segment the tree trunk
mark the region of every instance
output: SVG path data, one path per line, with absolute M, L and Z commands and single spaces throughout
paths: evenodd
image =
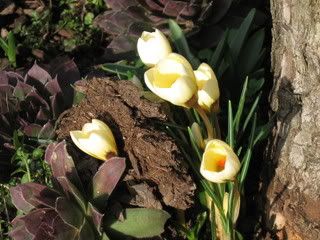
M 273 138 L 270 144 L 269 151 L 270 166 L 268 166 L 270 183 L 267 190 L 268 216 L 269 223 L 272 222 L 272 229 L 280 230 L 277 234 L 280 239 L 294 239 L 313 240 L 320 239 L 320 0 L 271 0 L 271 10 L 273 19 L 272 64 L 272 70 L 274 74 L 274 88 L 270 98 L 272 110 L 277 113 L 277 122 L 273 134 Z

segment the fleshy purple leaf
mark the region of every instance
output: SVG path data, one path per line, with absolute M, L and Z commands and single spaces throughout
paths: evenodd
M 106 5 L 110 7 L 111 9 L 116 10 L 124 10 L 128 8 L 130 6 L 136 6 L 138 4 L 136 0 L 105 0 Z
M 39 64 L 35 63 L 34 64 L 30 70 L 27 73 L 24 81 L 28 84 L 32 84 L 39 85 L 40 82 L 40 85 L 45 85 L 48 81 L 52 79 L 49 73 L 38 65 Z
M 19 81 L 15 87 L 14 86 L 13 96 L 17 97 L 20 101 L 24 100 L 28 94 L 32 91 L 33 91 L 33 87 L 23 82 Z
M 8 85 L 0 85 L 0 114 L 4 114 L 18 110 L 18 103 L 16 99 L 12 97 L 12 94 L 14 89 L 12 86 Z
M 50 96 L 50 102 L 52 114 L 52 118 L 56 120 L 65 108 L 63 100 L 61 96 L 62 95 L 55 94 L 57 95 Z
M 53 95 L 57 94 L 62 92 L 61 88 L 58 82 L 57 77 L 54 78 L 54 79 L 50 81 L 45 84 L 45 87 L 50 94 Z
M 74 202 L 77 202 L 80 208 L 85 212 L 87 207 L 86 201 L 85 200 L 79 190 L 65 177 L 58 177 L 57 180 L 58 181 L 66 196 L 70 199 L 74 200 Z
M 51 139 L 53 138 L 55 133 L 54 131 L 54 127 L 52 122 L 50 121 L 46 123 L 41 129 L 37 137 L 40 139 Z
M 50 164 L 54 178 L 57 179 L 60 177 L 65 177 L 73 184 L 82 192 L 83 187 L 82 186 L 80 179 L 76 170 L 72 157 L 68 154 L 67 150 L 67 146 L 65 141 L 62 141 L 54 146 L 54 147 L 53 151 L 51 146 L 49 149 L 49 153 L 46 156 L 46 161 Z
M 74 90 L 73 90 L 72 86 L 76 81 L 80 80 L 80 73 L 74 61 L 70 59 L 67 57 L 57 57 L 57 58 L 51 61 L 50 64 L 50 72 L 53 77 L 57 77 L 57 80 L 63 94 L 62 94 L 64 101 L 66 104 L 66 106 L 71 106 L 73 101 Z
M 39 134 L 42 128 L 43 127 L 37 124 L 30 124 L 28 125 L 27 126 L 23 128 L 23 133 L 28 136 L 31 137 L 37 137 Z
M 29 104 L 29 103 L 33 103 L 33 104 L 37 103 L 37 105 L 43 106 L 48 110 L 50 110 L 50 107 L 46 100 L 36 91 L 34 90 L 30 92 L 26 95 L 26 97 L 25 101 Z
M 41 106 L 40 105 L 39 110 L 36 116 L 36 120 L 38 121 L 45 122 L 49 120 L 50 119 L 50 115 L 49 111 Z
M 104 214 L 101 213 L 89 202 L 88 206 L 87 215 L 90 216 L 94 224 L 100 233 L 101 227 L 101 225 L 102 219 L 104 215 Z
M 63 197 L 58 197 L 56 201 L 55 211 L 58 213 L 60 217 L 65 223 L 70 225 L 76 228 L 76 229 L 80 229 L 83 224 L 85 219 L 84 216 L 78 207 L 73 204 L 67 199 Z
M 18 218 L 16 218 L 12 221 L 11 225 L 12 223 L 13 229 L 7 234 L 14 240 L 22 240 L 31 239 L 35 236 L 33 234 L 29 233 L 25 227 L 25 225 L 23 221 Z
M 87 240 L 88 239 L 96 239 L 95 234 L 95 233 L 92 228 L 89 222 L 85 220 L 84 224 L 82 225 L 80 230 L 79 239 Z
M 14 187 L 10 188 L 10 192 L 12 200 L 12 202 L 15 206 L 18 209 L 26 213 L 30 212 L 33 209 L 40 206 L 53 207 L 55 206 L 55 199 L 58 195 L 58 193 L 51 189 L 45 186 L 35 183 L 30 182 L 30 183 L 21 184 Z
M 51 162 L 52 156 L 54 152 L 55 148 L 57 144 L 56 142 L 54 143 L 52 143 L 47 146 L 45 153 L 45 160 L 50 166 L 51 164 Z
M 49 240 L 54 239 L 53 232 L 54 234 L 54 230 L 52 226 L 53 221 L 58 215 L 54 210 L 47 208 L 41 208 L 43 209 L 38 209 L 31 212 L 25 216 L 17 217 L 13 220 L 12 224 L 14 228 L 9 234 L 13 239 L 24 239 L 44 239 Z M 33 238 L 28 238 L 31 236 Z
M 55 230 L 55 234 L 54 232 L 55 238 L 56 239 L 67 239 L 74 240 L 78 239 L 79 232 L 78 229 L 70 225 L 65 223 L 60 217 L 58 217 L 53 220 L 53 227 Z
M 96 206 L 100 209 L 105 207 L 108 197 L 110 196 L 121 177 L 124 171 L 126 166 L 125 162 L 125 158 L 113 157 L 102 164 L 93 178 L 92 182 L 93 190 L 93 199 Z

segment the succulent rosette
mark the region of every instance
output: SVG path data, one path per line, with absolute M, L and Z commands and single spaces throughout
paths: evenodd
M 10 142 L 14 129 L 20 129 L 28 136 L 49 139 L 53 137 L 54 133 L 53 129 L 55 122 L 61 113 L 72 105 L 73 99 L 73 90 L 72 86 L 76 81 L 80 79 L 80 74 L 74 62 L 68 58 L 62 57 L 54 60 L 48 65 L 42 69 L 36 62 L 32 67 L 24 76 L 16 72 L 8 72 L 6 71 L 0 72 L 0 139 L 5 142 Z
M 167 18 L 175 19 L 185 32 L 197 31 L 200 23 L 210 15 L 213 4 L 209 1 L 198 0 L 190 1 L 163 0 L 159 1 L 153 0 L 105 0 L 106 3 L 109 9 L 95 19 L 95 25 L 99 27 L 103 32 L 107 33 L 110 43 L 107 49 L 114 54 L 120 54 L 135 50 L 136 42 L 144 30 L 152 30 L 152 28 L 157 28 L 167 33 Z
M 13 228 L 9 234 L 11 238 L 15 240 L 26 239 L 49 240 L 58 239 L 62 240 L 99 239 L 107 240 L 116 235 L 118 239 L 124 239 L 124 237 L 151 237 L 161 234 L 165 223 L 170 215 L 162 210 L 154 209 L 132 208 L 120 209 L 120 211 L 110 210 L 106 211 L 108 200 L 124 172 L 126 166 L 124 158 L 117 157 L 113 157 L 103 163 L 91 179 L 89 183 L 84 184 L 79 176 L 72 157 L 68 154 L 66 141 L 58 143 L 53 143 L 48 146 L 45 155 L 45 159 L 52 169 L 53 179 L 53 188 L 30 182 L 13 187 L 10 190 L 12 201 L 16 208 L 23 213 L 16 217 L 12 222 Z M 122 216 L 120 221 L 116 213 L 118 213 Z
M 101 235 L 100 228 L 103 215 L 98 209 L 103 209 L 106 204 L 106 200 L 113 190 L 120 178 L 125 168 L 125 159 L 121 158 L 113 158 L 101 166 L 93 178 L 91 185 L 91 191 L 84 191 L 84 187 L 77 172 L 73 161 L 66 148 L 66 142 L 63 142 L 50 144 L 46 151 L 45 159 L 52 169 L 54 184 L 54 189 L 32 182 L 19 185 L 10 189 L 12 201 L 16 208 L 23 212 L 23 215 L 15 218 L 12 223 L 13 228 L 9 235 L 14 239 L 97 239 Z M 89 202 L 87 196 L 93 200 Z

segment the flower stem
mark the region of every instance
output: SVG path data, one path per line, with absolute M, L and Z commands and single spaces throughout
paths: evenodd
M 213 127 L 207 115 L 203 109 L 198 105 L 198 104 L 194 106 L 195 110 L 198 112 L 204 123 L 206 127 L 207 131 L 207 137 L 208 139 L 206 140 L 210 140 L 214 138 L 214 132 Z

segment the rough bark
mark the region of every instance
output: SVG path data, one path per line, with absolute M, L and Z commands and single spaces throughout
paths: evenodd
M 267 190 L 268 217 L 273 223 L 273 229 L 281 230 L 277 234 L 280 239 L 296 239 L 311 240 L 320 239 L 320 0 L 315 0 L 271 0 L 271 10 L 273 18 L 272 65 L 272 70 L 274 74 L 274 87 L 270 100 L 272 110 L 277 113 L 277 121 L 269 151 L 270 165 L 268 177 L 272 179 Z

